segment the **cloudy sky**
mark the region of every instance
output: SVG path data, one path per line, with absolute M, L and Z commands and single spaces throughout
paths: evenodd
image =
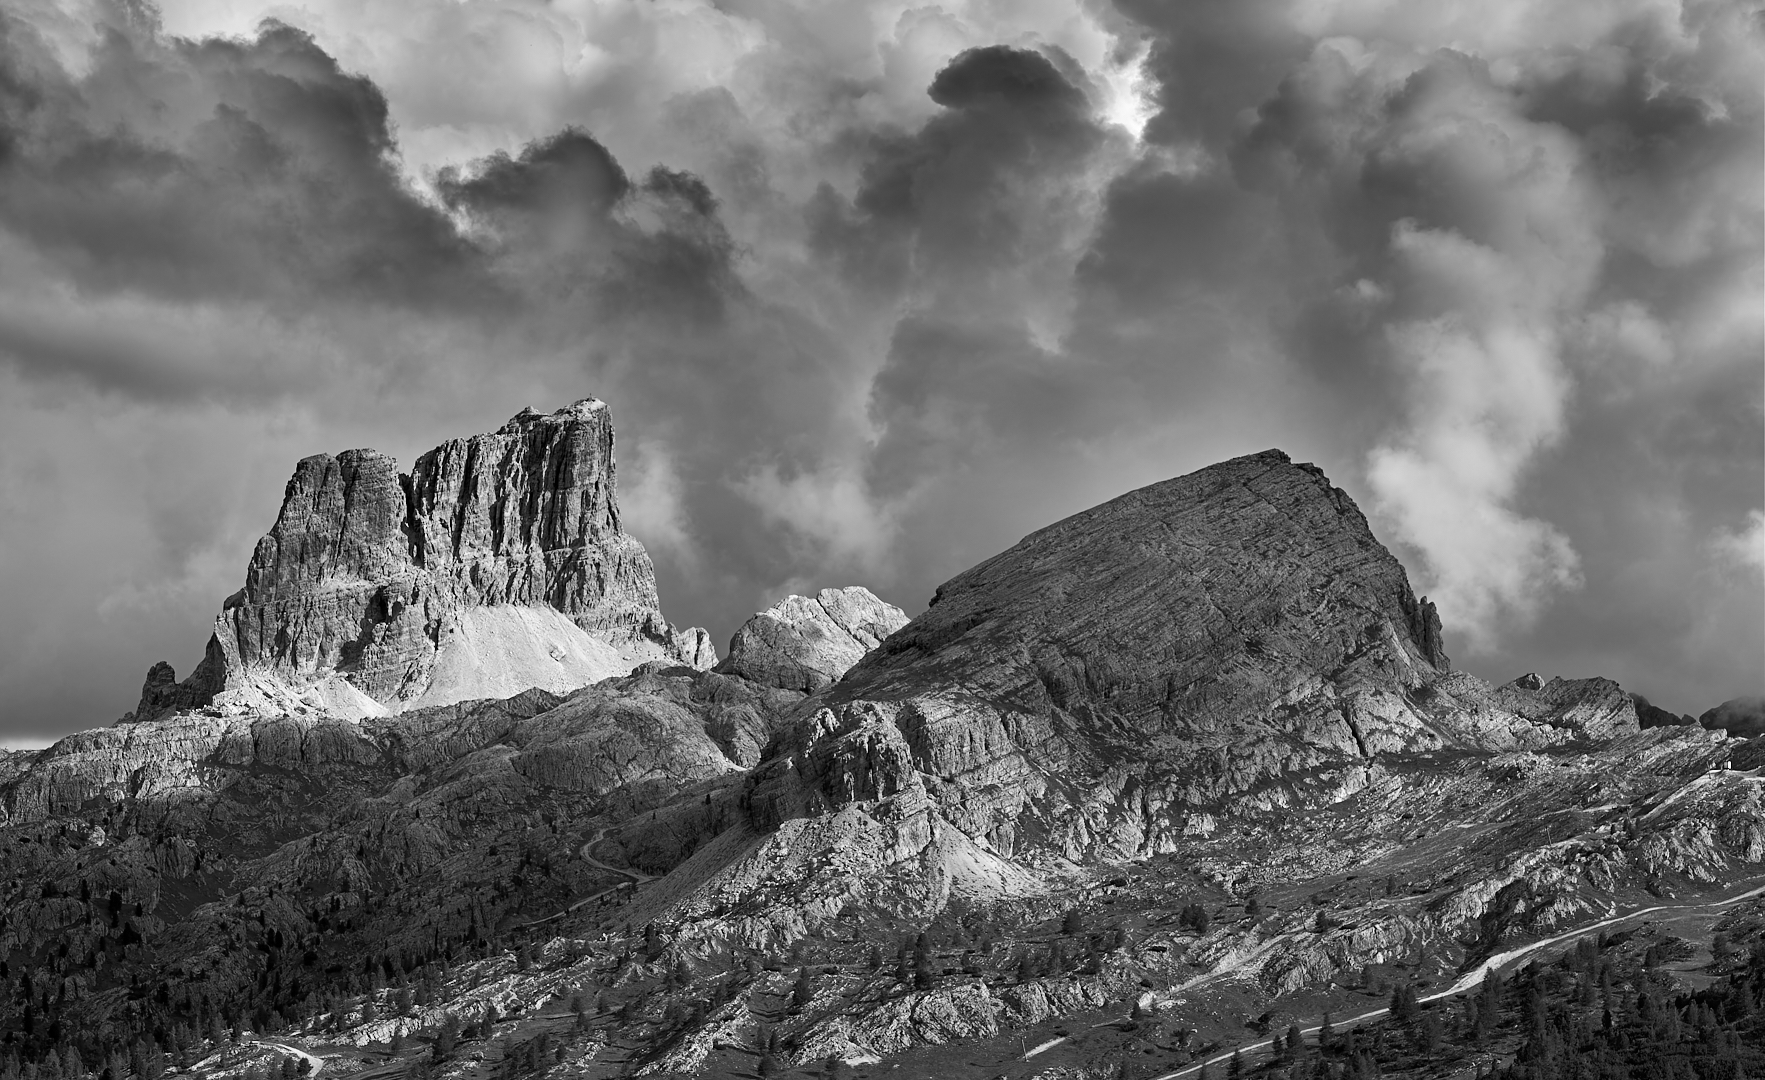
M 914 613 L 939 582 L 1045 523 L 1138 486 L 1272 445 L 1318 463 L 1359 501 L 1441 611 L 1454 660 L 1480 675 L 1606 675 L 1678 712 L 1765 689 L 1765 282 L 1761 272 L 1765 17 L 1753 0 L 1188 0 L 887 0 L 303 0 L 6 0 L 0 7 L 0 737 L 25 744 L 112 720 L 131 706 L 151 661 L 190 669 L 300 456 L 371 445 L 407 461 L 445 438 L 492 429 L 527 404 L 549 411 L 591 393 L 613 404 L 628 525 L 655 555 L 668 616 L 726 639 L 743 617 L 790 591 L 861 582 Z

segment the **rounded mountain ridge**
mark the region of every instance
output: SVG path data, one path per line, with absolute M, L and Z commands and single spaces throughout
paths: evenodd
M 1059 700 L 1076 691 L 1097 692 L 1117 709 L 1164 708 L 1195 694 L 1212 701 L 1228 685 L 1248 691 L 1276 669 L 1327 674 L 1364 651 L 1370 635 L 1387 636 L 1408 664 L 1443 672 L 1448 666 L 1433 605 L 1415 596 L 1402 565 L 1377 541 L 1358 507 L 1317 468 L 1272 448 L 1144 487 L 1034 532 L 1013 547 L 942 584 L 927 610 L 846 675 L 838 694 L 870 697 L 923 686 L 928 678 L 991 693 L 1033 671 L 1036 684 Z
M 1273 450 L 1236 458 L 1131 492 L 1044 528 L 942 585 L 927 610 L 888 637 L 828 690 L 808 700 L 755 773 L 748 820 L 763 830 L 846 806 L 869 807 L 884 820 L 939 822 L 1006 856 L 1035 849 L 1070 860 L 1165 850 L 1248 806 L 1330 804 L 1368 783 L 1382 760 L 1446 750 L 1501 751 L 1607 739 L 1637 730 L 1634 709 L 1616 685 L 1599 679 L 1497 689 L 1449 667 L 1434 606 L 1414 595 L 1404 568 L 1376 538 L 1359 508 L 1316 467 Z M 902 825 L 900 844 L 938 846 L 941 826 Z

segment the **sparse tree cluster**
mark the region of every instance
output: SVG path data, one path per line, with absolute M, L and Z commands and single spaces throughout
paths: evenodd
M 1204 935 L 1209 931 L 1211 924 L 1211 918 L 1205 907 L 1198 903 L 1191 902 L 1187 904 L 1180 910 L 1178 918 L 1178 926 Z

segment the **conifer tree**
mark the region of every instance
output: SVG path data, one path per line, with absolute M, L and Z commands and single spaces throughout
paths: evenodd
M 913 960 L 913 982 L 916 989 L 923 990 L 930 990 L 936 985 L 937 977 L 932 964 L 931 954 L 924 935 L 921 936 L 915 950 Z

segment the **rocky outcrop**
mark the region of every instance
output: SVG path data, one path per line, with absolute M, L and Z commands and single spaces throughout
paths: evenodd
M 1666 726 L 1696 726 L 1699 722 L 1697 718 L 1688 714 L 1676 714 L 1654 705 L 1644 695 L 1632 693 L 1631 697 L 1634 704 L 1640 726 L 1644 728 Z
M 202 664 L 181 684 L 168 664 L 154 665 L 132 720 L 208 703 L 252 672 L 269 672 L 296 687 L 342 682 L 376 706 L 392 709 L 514 694 L 532 685 L 559 692 L 619 674 L 649 659 L 707 668 L 716 658 L 704 630 L 674 630 L 659 612 L 653 568 L 641 545 L 621 529 L 616 497 L 612 425 L 606 405 L 589 398 L 547 416 L 527 409 L 493 433 L 450 441 L 420 457 L 408 476 L 387 456 L 368 449 L 304 458 L 289 481 L 277 521 L 254 550 L 243 588 L 225 601 Z
M 902 610 L 881 600 L 861 586 L 822 590 L 813 597 L 792 595 L 749 619 L 731 639 L 728 654 L 715 670 L 767 686 L 813 694 L 839 680 L 860 659 L 909 621 Z
M 1541 726 L 1569 731 L 1588 739 L 1605 741 L 1640 730 L 1635 700 L 1613 681 L 1599 678 L 1573 680 L 1556 677 L 1545 683 L 1534 674 L 1501 686 L 1490 697 L 1497 707 Z

